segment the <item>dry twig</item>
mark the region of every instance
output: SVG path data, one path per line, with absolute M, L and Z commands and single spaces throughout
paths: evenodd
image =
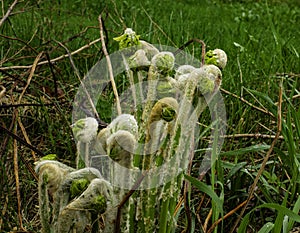
M 15 138 L 13 141 L 13 155 L 14 171 L 16 186 L 17 205 L 18 220 L 20 225 L 20 229 L 23 230 L 22 217 L 21 204 L 20 189 L 19 176 L 18 157 L 18 148 L 17 141 Z M 15 121 L 14 131 L 15 135 L 17 131 L 17 124 Z M 16 114 L 16 118 L 18 118 L 18 114 L 16 109 L 15 114 Z
M 246 100 L 242 97 L 237 96 L 237 95 L 230 92 L 222 88 L 221 87 L 221 91 L 224 92 L 224 93 L 234 97 L 240 100 L 245 103 L 251 107 L 255 109 L 271 116 L 274 117 L 274 115 L 270 112 L 269 111 L 258 107 Z
M 100 37 L 102 45 L 102 50 L 106 58 L 110 79 L 115 97 L 116 101 L 116 104 L 118 115 L 120 115 L 122 114 L 120 102 L 118 93 L 116 85 L 114 79 L 113 71 L 112 66 L 109 55 L 106 48 L 104 36 L 103 29 L 103 25 L 101 15 L 101 13 L 98 19 L 100 27 Z
M 22 43 L 28 47 L 37 54 L 38 54 L 38 51 L 34 48 L 27 42 L 19 38 L 11 37 L 6 35 L 0 34 L 0 38 L 1 37 L 11 40 L 15 40 L 18 41 Z
M 298 95 L 295 95 L 291 98 L 293 99 L 300 98 L 300 94 L 296 94 Z
M 1 88 L 0 95 L 0 99 L 5 95 L 6 89 L 3 85 L 0 85 L 0 90 Z
M 39 53 L 35 60 L 33 64 L 28 78 L 27 81 L 26 85 L 23 90 L 19 97 L 18 102 L 19 105 L 21 103 L 21 99 L 22 99 L 26 91 L 26 90 L 30 84 L 31 81 L 35 71 L 37 65 L 39 60 L 43 53 L 42 51 L 41 53 Z
M 71 57 L 72 56 L 86 49 L 100 41 L 99 37 L 98 39 L 95 40 L 89 43 L 74 51 L 70 53 Z M 32 68 L 33 65 L 29 65 L 27 66 L 16 66 L 0 67 L 0 70 L 4 70 L 19 69 L 28 69 Z M 65 58 L 68 58 L 70 54 L 65 54 L 50 60 L 51 63 L 54 63 Z M 46 61 L 42 61 L 36 64 L 38 66 L 48 64 L 49 62 L 47 59 Z
M 300 76 L 300 74 L 290 73 L 276 73 L 276 76 L 281 77 L 297 78 L 299 78 Z
M 215 222 L 212 225 L 207 232 L 208 233 L 209 233 L 213 232 L 214 228 L 221 222 L 228 218 L 229 217 L 241 208 L 246 205 L 247 201 L 246 199 L 245 201 L 240 204 L 232 210 L 227 213 L 224 217 L 220 218 Z
M 23 90 L 19 97 L 17 104 L 20 104 L 23 97 L 28 87 L 29 86 L 35 71 L 37 64 L 43 53 L 42 51 L 41 53 L 39 53 L 34 62 L 30 73 L 28 78 L 27 81 L 26 85 Z M 31 143 L 27 134 L 24 126 L 23 125 L 19 116 L 17 116 L 17 121 L 20 127 L 24 137 L 25 137 L 26 142 L 31 145 Z M 36 161 L 36 157 L 34 151 L 31 150 L 34 161 Z M 16 140 L 15 138 L 14 140 Z
M 6 13 L 0 21 L 0 27 L 1 27 L 5 20 L 8 18 L 16 4 L 18 3 L 18 0 L 15 0 L 12 4 L 8 9 Z
M 260 177 L 263 172 L 275 145 L 281 133 L 282 125 L 281 111 L 282 103 L 282 82 L 281 80 L 279 91 L 278 109 L 277 112 L 277 131 L 274 139 L 262 163 L 260 169 L 259 169 L 252 185 L 249 192 L 248 197 L 244 206 L 233 227 L 230 232 L 233 233 L 238 225 L 249 203 L 253 196 L 258 182 Z
M 90 95 L 83 82 L 78 71 L 72 58 L 72 54 L 69 51 L 67 47 L 60 42 L 59 41 L 55 41 L 66 50 L 72 67 L 82 87 L 84 91 L 95 116 L 98 121 L 100 120 L 100 118 L 95 106 L 94 105 L 93 100 L 92 100 Z
M 271 135 L 258 133 L 255 133 L 251 134 L 240 134 L 224 135 L 218 137 L 225 138 L 231 138 L 235 139 L 236 138 L 260 138 L 273 139 L 277 136 L 275 135 Z M 210 137 L 203 137 L 199 139 L 201 140 L 210 140 L 214 137 L 212 136 L 208 136 Z M 277 138 L 282 140 L 285 138 L 282 136 L 280 136 Z
M 208 224 L 212 216 L 212 208 L 211 208 L 205 220 L 203 227 L 204 232 L 206 232 L 206 230 L 208 226 Z
M 32 145 L 27 133 L 25 128 L 20 118 L 17 118 L 18 124 L 20 127 L 23 135 L 25 139 L 28 144 Z M 32 150 L 31 149 L 31 153 L 34 161 L 37 161 L 37 158 L 34 151 Z
M 46 155 L 41 151 L 39 150 L 35 147 L 30 144 L 29 144 L 24 140 L 18 136 L 10 130 L 4 127 L 0 124 L 0 129 L 4 132 L 6 133 L 13 138 L 28 148 L 32 150 L 41 157 L 43 157 Z M 25 159 L 21 156 L 21 158 L 25 165 L 28 164 Z M 32 173 L 34 177 L 35 177 L 37 181 L 38 180 L 35 174 L 36 173 Z M 3 149 L 2 150 L 3 152 Z

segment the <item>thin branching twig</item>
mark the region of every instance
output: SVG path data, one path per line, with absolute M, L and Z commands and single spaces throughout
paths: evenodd
M 34 48 L 27 42 L 19 38 L 11 37 L 6 35 L 0 34 L 0 38 L 1 37 L 11 40 L 15 40 L 18 41 L 22 43 L 28 47 L 37 54 L 38 54 L 38 51 Z
M 25 128 L 19 116 L 17 119 L 17 121 L 19 126 L 25 139 L 28 144 L 32 145 L 29 138 Z M 32 150 L 31 149 L 31 153 L 34 161 L 37 161 L 37 158 L 34 151 Z
M 41 53 L 39 53 L 34 62 L 28 78 L 26 84 L 21 93 L 17 102 L 17 104 L 20 104 L 24 95 L 26 91 L 29 86 L 35 71 L 36 67 L 37 64 L 41 57 L 43 53 L 42 51 Z M 16 119 L 20 127 L 24 137 L 25 137 L 27 143 L 31 145 L 31 143 L 27 134 L 25 128 L 22 123 L 20 118 L 17 113 L 16 115 Z M 35 154 L 33 150 L 31 150 L 34 161 L 37 161 Z M 14 110 L 17 112 L 17 109 Z M 13 140 L 16 141 L 16 139 Z
M 81 78 L 78 70 L 72 58 L 72 55 L 66 46 L 61 43 L 62 42 L 56 41 L 57 43 L 65 49 L 68 55 L 70 62 L 75 74 L 79 81 L 83 89 L 91 107 L 94 114 L 97 120 L 100 120 L 100 118 L 95 106 L 89 93 L 86 87 Z
M 206 232 L 206 230 L 208 227 L 208 225 L 212 216 L 213 210 L 212 212 L 212 208 L 211 208 L 204 222 L 203 227 L 204 232 Z
M 293 99 L 300 98 L 300 94 L 296 94 L 298 95 L 295 95 L 291 98 Z
M 213 232 L 213 231 L 217 225 L 235 213 L 241 208 L 246 205 L 247 201 L 246 199 L 245 201 L 240 204 L 230 211 L 225 215 L 221 218 L 219 218 L 216 222 L 215 221 L 212 225 L 208 230 L 207 233 L 209 233 Z M 252 197 L 253 199 L 253 196 Z
M 46 54 L 46 58 L 47 58 L 51 74 L 52 74 L 54 85 L 54 89 L 55 97 L 58 98 L 58 89 L 57 78 L 54 72 L 53 66 L 53 62 L 52 64 L 51 61 L 50 56 L 48 52 L 44 53 Z
M 246 100 L 242 97 L 237 96 L 237 95 L 230 92 L 222 88 L 219 89 L 226 94 L 234 97 L 240 100 L 248 105 L 253 108 L 264 113 L 269 115 L 270 116 L 274 117 L 274 115 L 269 111 L 265 109 L 260 108 L 258 107 Z
M 18 0 L 15 0 L 8 9 L 6 13 L 0 21 L 0 27 L 1 27 L 5 20 L 8 18 L 16 4 L 18 3 Z
M 41 151 L 39 150 L 35 147 L 29 144 L 24 140 L 10 130 L 4 127 L 0 124 L 0 127 L 1 131 L 6 133 L 11 137 L 15 139 L 22 144 L 28 148 L 32 150 L 41 157 L 43 157 L 46 155 Z
M 0 124 L 0 128 L 2 132 L 4 132 L 15 140 L 17 141 L 28 148 L 33 151 L 41 157 L 43 157 L 46 155 L 41 151 L 39 150 L 35 147 L 28 143 L 10 130 L 4 127 Z M 33 176 L 34 177 L 37 182 L 38 180 L 37 176 L 35 172 L 29 164 L 27 160 L 21 155 L 20 156 L 20 157 L 22 161 Z M 6 144 L 7 143 L 3 144 L 6 145 Z M 3 149 L 2 150 L 3 152 Z
M 82 51 L 99 42 L 100 40 L 99 38 L 89 43 L 74 51 L 70 53 L 71 57 L 72 56 Z M 28 69 L 32 68 L 33 65 L 28 65 L 26 66 L 14 66 L 0 67 L 0 70 L 4 70 L 21 69 Z M 68 58 L 70 54 L 65 54 L 50 60 L 51 63 L 54 63 L 65 58 Z M 42 61 L 38 63 L 37 62 L 37 66 L 48 64 L 49 62 L 47 59 L 46 61 Z

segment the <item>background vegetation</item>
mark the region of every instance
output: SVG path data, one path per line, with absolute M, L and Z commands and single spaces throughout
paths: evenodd
M 270 156 L 255 188 L 255 194 L 247 204 L 243 224 L 248 225 L 248 232 L 266 232 L 273 227 L 273 232 L 286 232 L 299 225 L 300 191 L 300 151 L 299 147 L 300 137 L 300 30 L 300 3 L 296 0 L 244 1 L 150 0 L 145 0 L 140 3 L 132 0 L 122 1 L 65 0 L 55 1 L 37 1 L 30 0 L 18 2 L 9 16 L 0 27 L 0 122 L 1 126 L 0 147 L 0 231 L 38 232 L 40 228 L 38 212 L 37 183 L 33 172 L 34 164 L 42 154 L 56 154 L 58 160 L 73 166 L 76 150 L 70 127 L 71 121 L 72 102 L 79 83 L 64 49 L 59 42 L 65 45 L 73 55 L 74 62 L 82 77 L 99 60 L 103 58 L 99 36 L 98 16 L 102 12 L 107 38 L 107 47 L 110 53 L 117 50 L 117 43 L 111 39 L 121 34 L 126 27 L 132 27 L 143 39 L 155 44 L 161 44 L 179 47 L 193 37 L 204 40 L 209 49 L 220 48 L 227 52 L 228 64 L 224 71 L 222 90 L 227 112 L 227 134 L 220 158 L 205 179 L 206 187 L 212 186 L 218 198 L 212 200 L 196 181 L 192 180 L 194 187 L 189 192 L 191 198 L 190 202 L 195 232 L 208 232 L 213 230 L 220 232 L 230 232 L 249 195 L 249 191 L 269 151 Z M 193 166 L 193 176 L 198 178 L 199 166 L 208 142 L 209 131 L 200 138 Z M 213 204 L 218 200 L 222 202 L 225 221 L 213 225 L 221 215 L 217 214 Z M 185 49 L 194 55 L 200 57 L 201 46 L 194 44 Z M 184 209 L 179 217 L 178 233 L 187 225 Z M 203 131 L 211 124 L 208 111 L 207 116 L 200 119 L 200 126 Z M 278 130 L 278 125 L 283 126 L 273 151 L 270 147 Z M 2 17 L 13 1 L 2 1 Z M 22 143 L 21 139 L 34 146 L 39 151 L 33 151 Z M 282 104 L 282 118 L 278 120 L 277 107 Z M 108 117 L 106 112 L 101 111 L 100 116 L 104 119 Z M 14 139 L 3 127 L 19 137 Z M 280 101 L 280 86 L 282 82 L 282 101 Z M 120 88 L 127 81 L 119 80 Z M 242 224 L 239 231 L 246 232 Z M 49 60 L 58 58 L 54 63 Z

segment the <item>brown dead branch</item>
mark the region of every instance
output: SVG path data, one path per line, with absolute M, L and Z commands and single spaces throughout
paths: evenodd
M 116 104 L 118 115 L 121 115 L 122 111 L 121 112 L 121 107 L 118 93 L 114 78 L 112 66 L 109 55 L 106 48 L 105 41 L 104 37 L 103 28 L 102 16 L 100 15 L 98 19 L 100 27 L 100 37 L 102 45 L 102 50 L 104 54 L 107 61 L 107 64 L 109 72 L 110 79 L 114 94 L 116 100 Z
M 255 109 L 271 116 L 274 117 L 274 115 L 270 112 L 268 110 L 264 109 L 258 107 L 246 100 L 242 97 L 237 96 L 237 95 L 230 92 L 222 88 L 220 90 L 226 94 L 234 97 L 240 100 L 245 103 L 251 107 Z
M 72 56 L 82 51 L 99 42 L 100 40 L 101 39 L 97 39 L 93 41 L 72 52 L 71 51 L 70 55 L 73 55 Z M 0 71 L 3 70 L 21 69 L 31 69 L 33 65 L 29 65 L 25 66 L 16 66 L 0 67 Z M 69 57 L 69 55 L 70 54 L 65 54 L 50 60 L 51 63 L 54 63 L 58 61 Z M 49 62 L 47 59 L 46 61 L 42 61 L 37 63 L 36 65 L 38 66 L 48 64 Z
M 18 0 L 15 0 L 8 9 L 6 13 L 0 21 L 0 27 L 1 27 L 5 20 L 8 18 L 16 4 L 18 3 Z

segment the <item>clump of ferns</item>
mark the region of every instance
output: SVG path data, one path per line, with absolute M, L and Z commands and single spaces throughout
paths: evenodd
M 39 175 L 39 200 L 42 229 L 44 233 L 57 232 L 85 232 L 87 228 L 92 232 L 174 232 L 176 225 L 175 211 L 183 181 L 183 175 L 189 161 L 189 155 L 193 149 L 195 126 L 200 115 L 221 85 L 222 71 L 228 61 L 224 51 L 217 49 L 205 52 L 205 44 L 198 40 L 202 45 L 201 67 L 196 67 L 189 64 L 176 65 L 176 57 L 180 50 L 174 52 L 166 51 L 160 51 L 154 45 L 142 40 L 132 29 L 127 28 L 122 36 L 114 38 L 118 43 L 122 54 L 122 58 L 131 87 L 134 108 L 127 113 L 118 116 L 106 127 L 98 131 L 98 123 L 96 119 L 89 117 L 81 119 L 74 123 L 72 127 L 74 136 L 77 141 L 78 153 L 76 163 L 76 169 L 67 166 L 55 160 L 43 159 L 36 165 L 36 170 Z M 135 184 L 135 187 L 122 188 L 106 180 L 113 180 L 118 183 Z M 168 162 L 167 170 L 155 175 L 156 170 Z M 107 157 L 109 163 L 101 164 L 96 168 L 92 165 Z M 142 170 L 140 177 L 131 176 L 129 171 Z M 140 83 L 147 82 L 146 92 Z M 138 108 L 139 103 L 143 103 L 142 109 Z M 144 183 L 143 189 L 137 189 Z

